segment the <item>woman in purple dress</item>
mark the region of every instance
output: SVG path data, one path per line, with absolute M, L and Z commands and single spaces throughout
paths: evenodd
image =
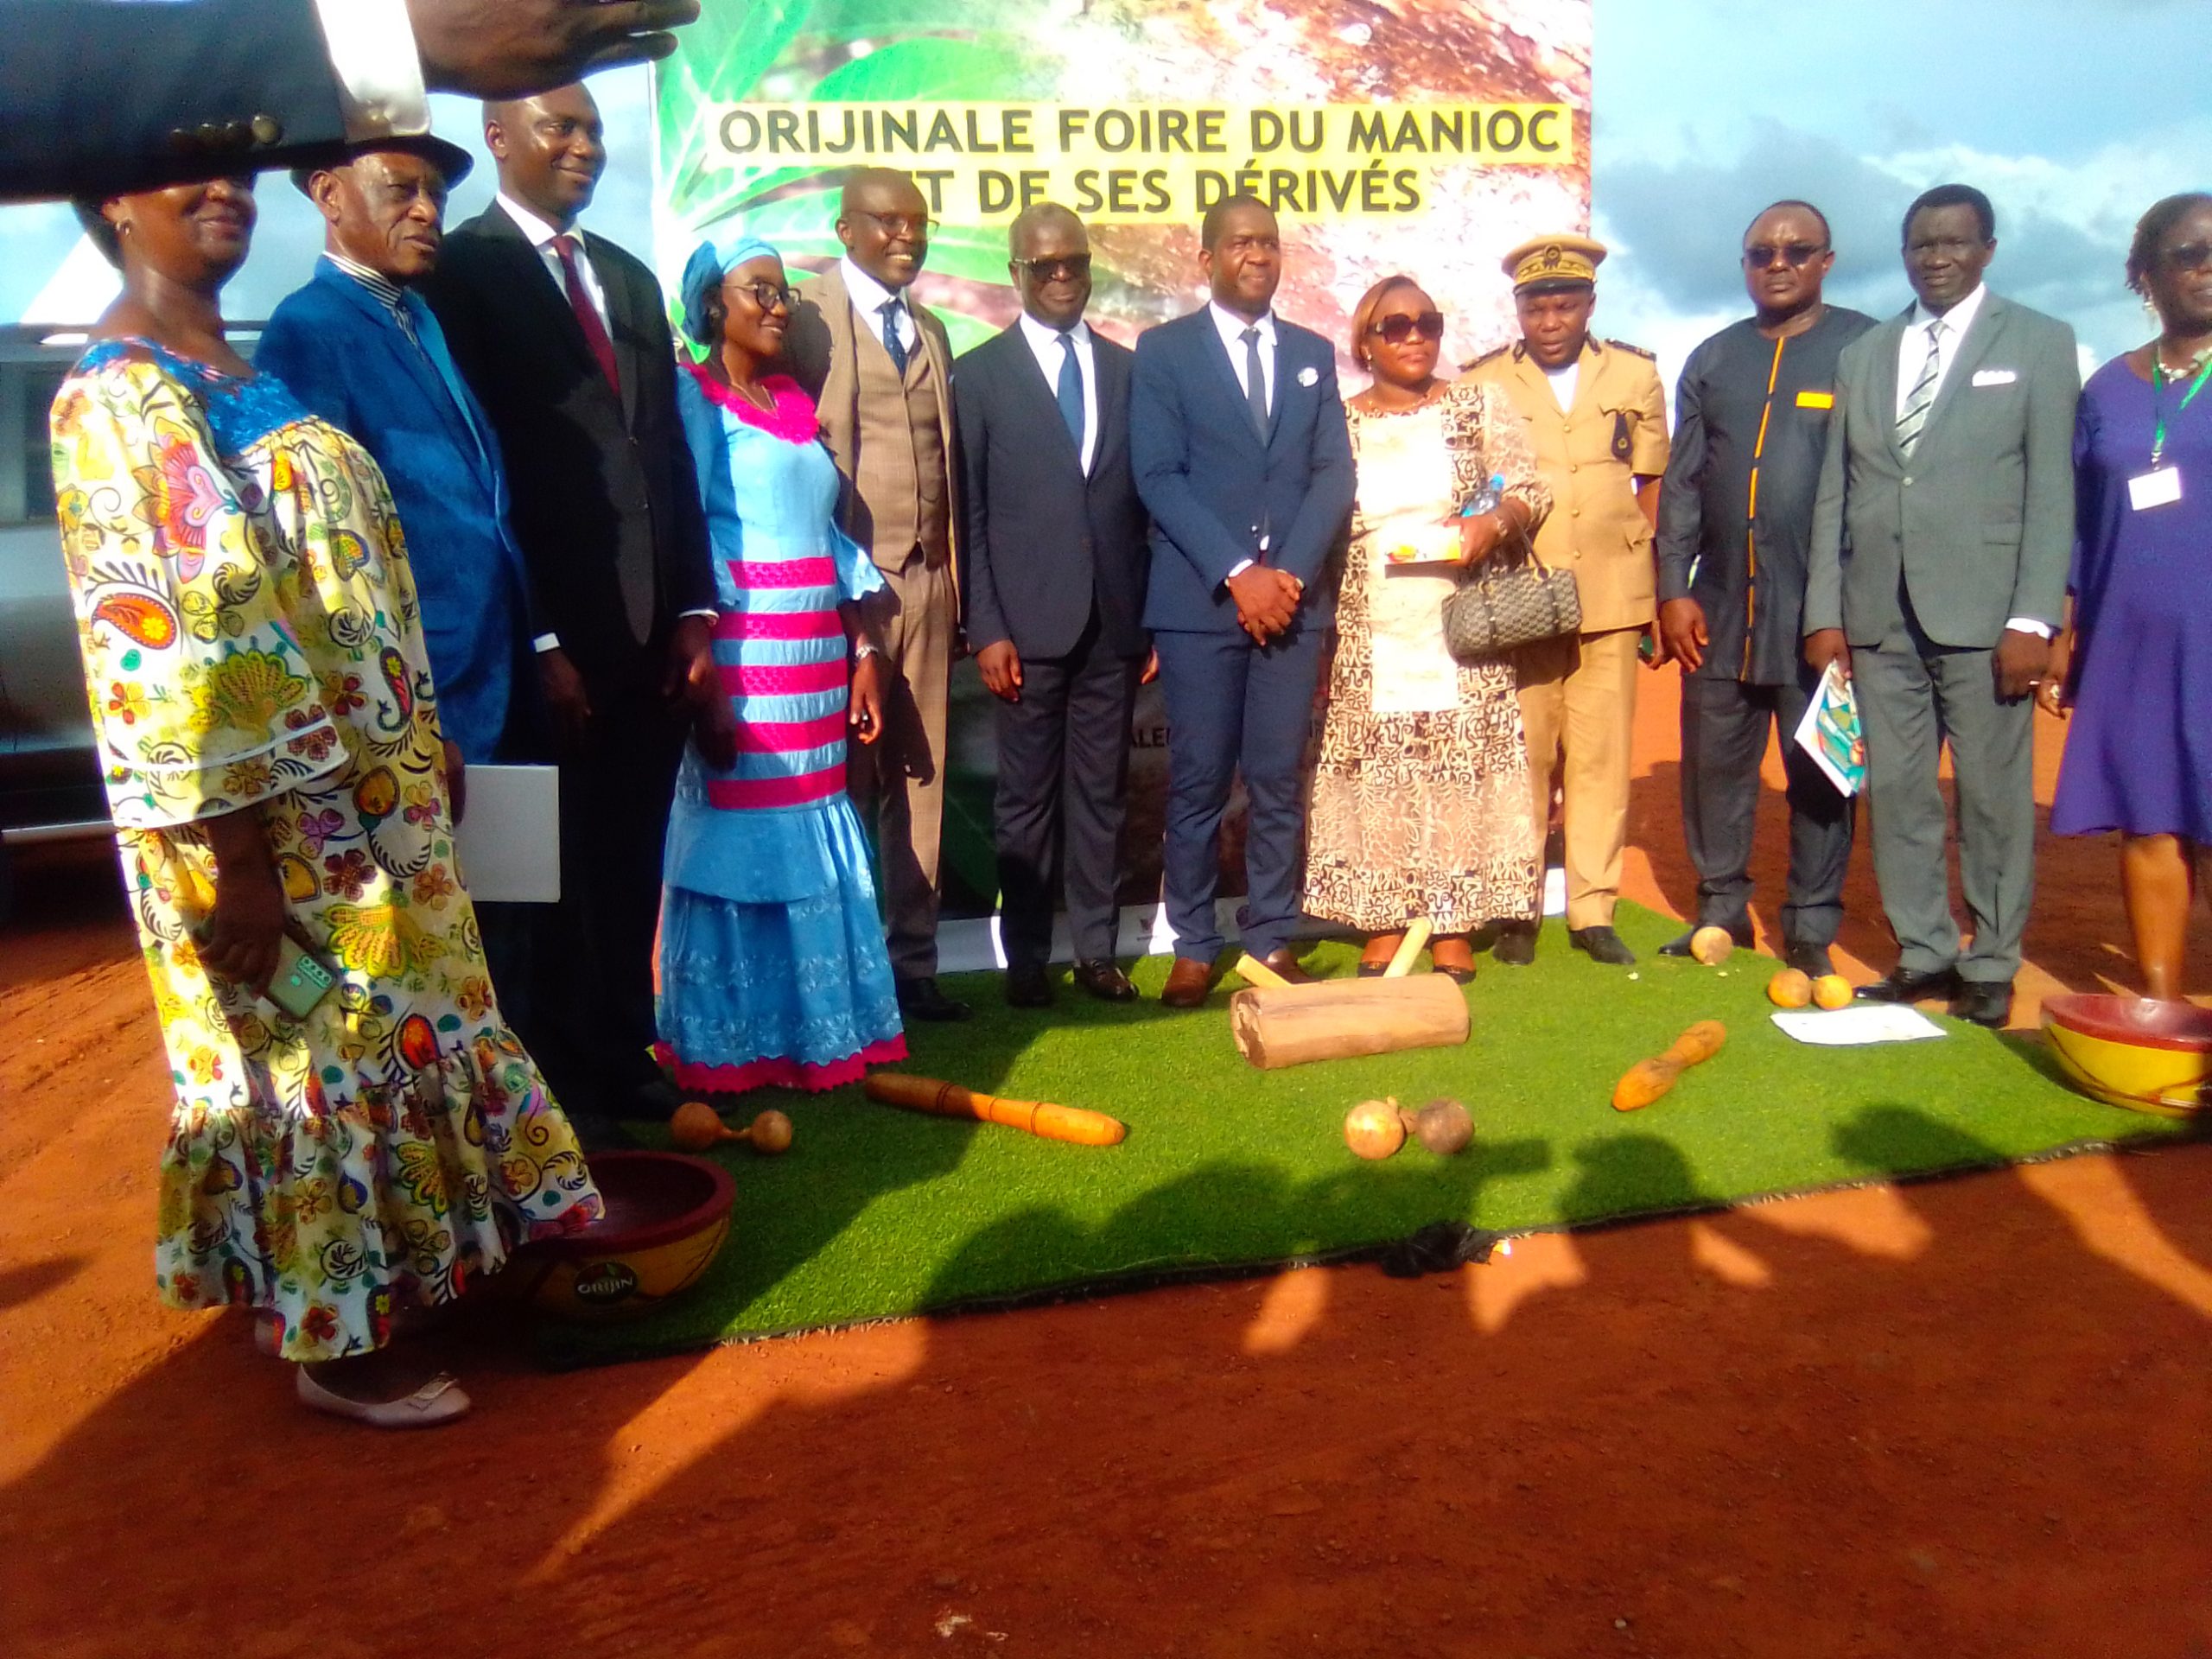
M 2075 423 L 2078 526 L 2069 627 L 2038 696 L 2049 710 L 2074 714 L 2051 817 L 2053 831 L 2069 836 L 2120 832 L 2123 893 L 2147 996 L 2180 999 L 2187 925 L 2212 832 L 2212 194 L 2190 193 L 2161 200 L 2139 221 L 2126 263 L 2127 283 L 2158 315 L 2159 337 L 2104 365 L 2085 386 Z

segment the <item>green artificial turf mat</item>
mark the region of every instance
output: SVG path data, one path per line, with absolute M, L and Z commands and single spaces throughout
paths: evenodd
M 597 1327 L 546 1322 L 539 1343 L 549 1363 L 587 1364 L 794 1331 L 1319 1256 L 1395 1240 L 1431 1222 L 1454 1218 L 1500 1232 L 1541 1230 L 1887 1177 L 2002 1164 L 2088 1145 L 2180 1137 L 2188 1125 L 2101 1105 L 2065 1087 L 2037 1041 L 1946 1020 L 1942 1040 L 1831 1050 L 1796 1044 L 1772 1025 L 1764 988 L 1777 963 L 1744 951 L 1717 969 L 1656 956 L 1680 925 L 1624 905 L 1617 925 L 1643 960 L 1635 970 L 1601 967 L 1569 949 L 1560 925 L 1547 924 L 1533 968 L 1481 967 L 1467 1044 L 1258 1072 L 1237 1058 L 1228 1029 L 1226 987 L 1199 1013 L 1165 1011 L 1155 1000 L 1166 961 L 1138 965 L 1139 1001 L 1104 1005 L 1061 982 L 1058 1007 L 1037 1014 L 1007 1009 L 995 974 L 945 982 L 976 1009 L 969 1023 L 915 1026 L 906 1069 L 996 1093 L 1093 1108 L 1126 1121 L 1128 1138 L 1111 1149 L 1065 1146 L 999 1127 L 925 1116 L 868 1103 L 855 1086 L 814 1097 L 772 1090 L 746 1097 L 738 1116 L 772 1104 L 794 1120 L 795 1147 L 779 1160 L 732 1147 L 720 1155 L 739 1187 L 730 1242 L 697 1287 L 636 1323 Z M 1391 1161 L 1363 1164 L 1342 1143 L 1340 1122 L 1353 1102 L 1385 1094 L 1416 1107 L 1441 1094 L 1463 1099 L 1477 1135 L 1464 1155 L 1440 1160 L 1411 1143 Z M 1643 1112 L 1616 1114 L 1609 1099 L 1619 1074 L 1703 1017 L 1726 1022 L 1727 1046 Z M 1333 976 L 1352 973 L 1354 947 L 1319 945 L 1307 966 Z

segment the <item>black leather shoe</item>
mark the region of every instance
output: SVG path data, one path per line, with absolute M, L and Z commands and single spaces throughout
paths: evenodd
M 1493 962 L 1504 965 L 1524 966 L 1532 964 L 1535 957 L 1536 930 L 1533 924 L 1523 922 L 1509 922 L 1502 925 L 1491 947 Z
M 1659 948 L 1658 954 L 1663 957 L 1676 958 L 1689 958 L 1692 955 L 1691 942 L 1697 932 L 1706 926 L 1720 925 L 1699 922 Z M 1749 924 L 1727 927 L 1732 943 L 1738 948 L 1749 949 L 1754 945 L 1755 937 Z
M 1947 1009 L 1951 1016 L 1993 1029 L 2002 1029 L 2009 1021 L 2013 990 L 2010 982 L 1961 981 Z
M 1918 972 L 1898 968 L 1882 979 L 1858 988 L 1857 999 L 1880 1003 L 1910 1003 L 1926 999 L 1951 997 L 1958 993 L 1961 985 L 1955 969 L 1948 968 L 1930 972 Z
M 1569 931 L 1570 944 L 1599 963 L 1611 965 L 1627 966 L 1635 964 L 1637 958 L 1610 925 L 1600 925 Z
M 1077 960 L 1073 965 L 1072 976 L 1077 986 L 1091 996 L 1103 1001 L 1119 1002 L 1133 1001 L 1136 995 L 1135 988 L 1124 971 L 1111 959 Z
M 1004 993 L 1006 1003 L 1011 1007 L 1025 1009 L 1040 1009 L 1052 1006 L 1055 1000 L 1053 989 L 1045 968 L 1040 964 L 1009 964 L 1005 973 Z
M 1834 975 L 1836 971 L 1828 945 L 1804 941 L 1789 943 L 1785 948 L 1786 965 L 1815 978 Z
M 895 982 L 896 998 L 902 1014 L 907 1018 L 936 1022 L 963 1021 L 971 1017 L 972 1009 L 967 1005 L 944 995 L 932 976 Z

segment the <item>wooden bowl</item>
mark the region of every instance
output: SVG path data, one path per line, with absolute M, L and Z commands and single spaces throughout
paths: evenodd
M 735 1184 L 728 1172 L 708 1160 L 671 1153 L 617 1150 L 592 1155 L 588 1166 L 606 1205 L 602 1217 L 581 1232 L 533 1242 L 518 1249 L 503 1277 L 515 1279 L 514 1289 L 548 1315 L 570 1320 L 604 1324 L 641 1317 L 694 1285 L 720 1252 L 730 1229 Z
M 2204 1109 L 2208 1081 L 2212 1078 L 2212 1012 L 2190 1004 L 2107 995 L 2061 994 L 2043 1001 L 2043 1027 L 2045 1041 L 2070 1079 L 2086 1093 L 2116 1106 L 2167 1116 L 2189 1116 Z

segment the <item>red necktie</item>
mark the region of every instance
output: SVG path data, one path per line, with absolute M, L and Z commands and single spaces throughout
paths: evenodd
M 588 346 L 611 386 L 620 397 L 620 386 L 614 353 L 604 323 L 584 287 L 576 262 L 577 238 L 563 233 L 553 238 L 552 245 L 561 263 L 567 300 L 584 335 Z

